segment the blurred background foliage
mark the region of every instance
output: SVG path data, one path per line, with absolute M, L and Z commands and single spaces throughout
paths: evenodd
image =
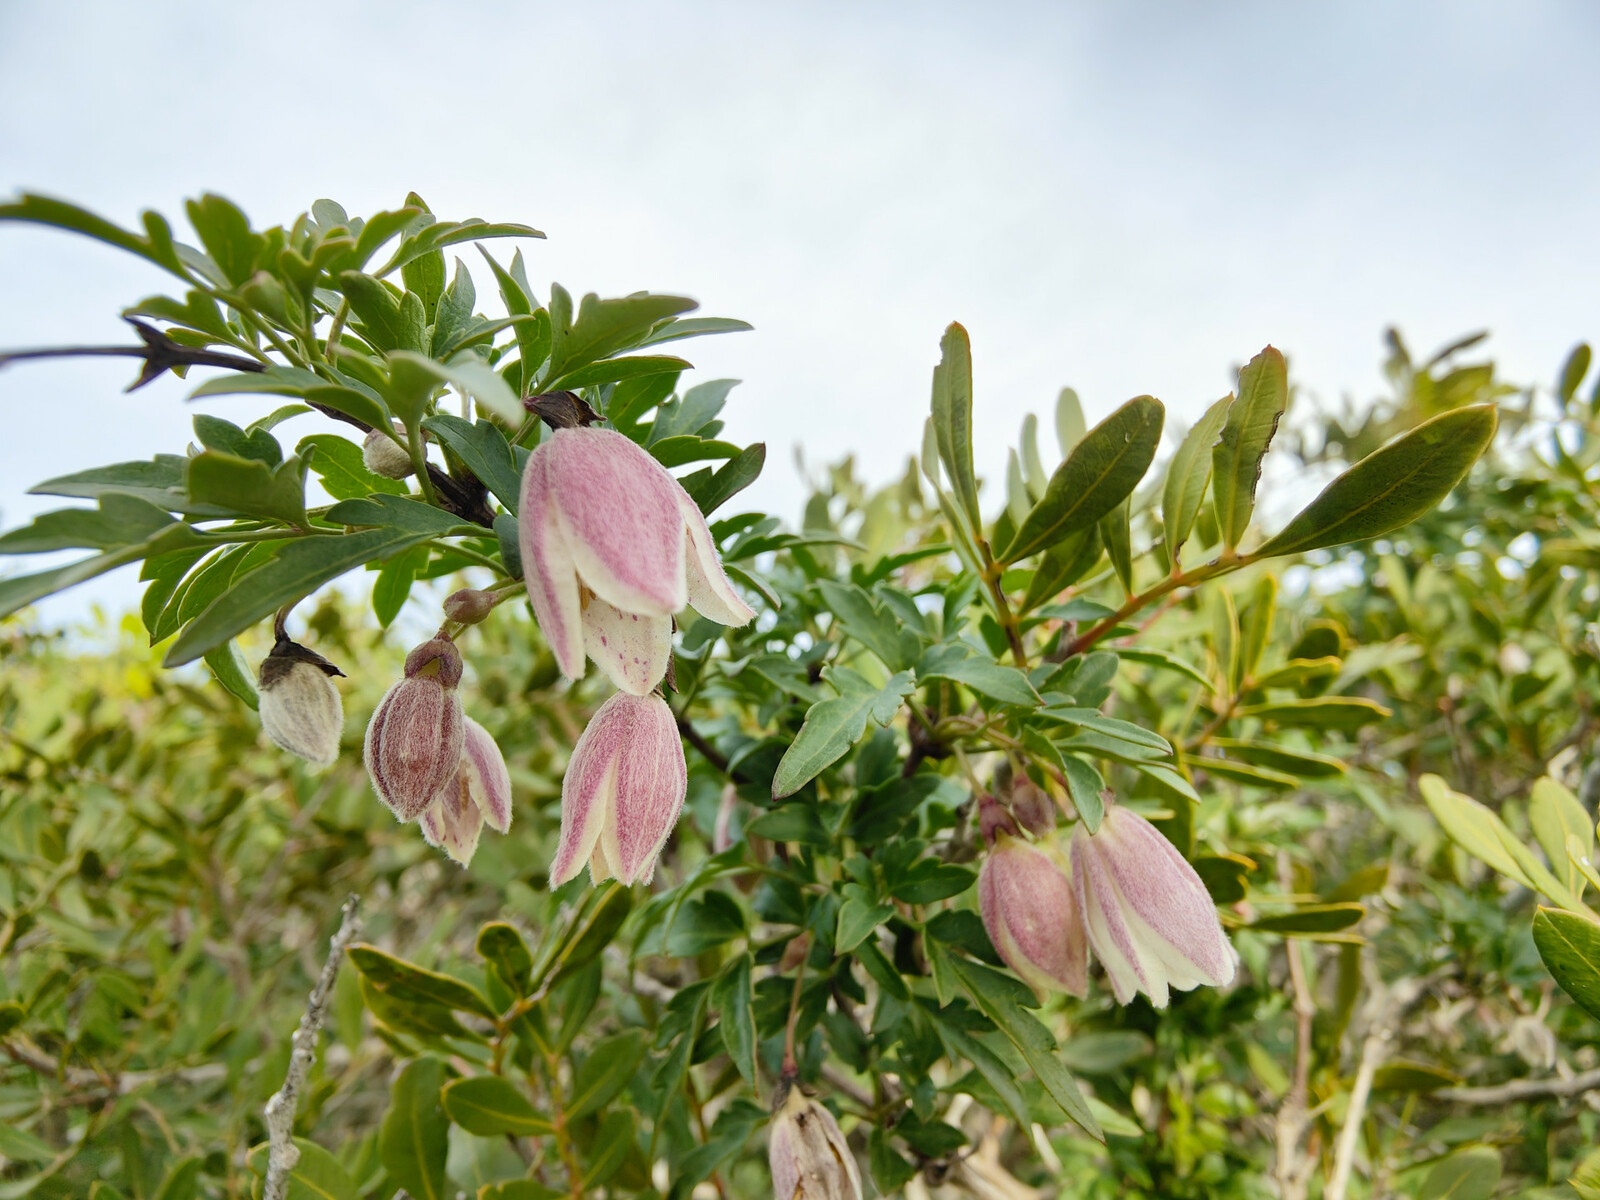
M 745 638 L 748 651 L 782 651 L 800 670 L 711 671 L 686 629 L 677 686 L 696 708 L 689 802 L 645 903 L 575 885 L 547 891 L 564 758 L 602 694 L 594 680 L 565 691 L 523 604 L 465 635 L 467 709 L 504 749 L 517 797 L 511 834 L 485 838 L 470 871 L 457 869 L 375 801 L 359 763 L 360 732 L 405 651 L 352 596 L 329 593 L 305 619 L 317 648 L 347 669 L 345 754 L 320 776 L 261 742 L 255 715 L 196 668 L 163 672 L 136 616 L 71 634 L 12 619 L 0 646 L 0 1197 L 118 1195 L 138 1200 L 247 1196 L 258 1183 L 247 1153 L 264 1138 L 261 1105 L 283 1080 L 292 1031 L 348 893 L 361 894 L 367 943 L 510 1004 L 517 967 L 480 952 L 479 927 L 506 922 L 553 980 L 532 1033 L 504 1046 L 431 1002 L 400 1012 L 372 969 L 344 970 L 296 1131 L 328 1152 L 341 1187 L 375 1200 L 421 1185 L 514 1200 L 558 1194 L 561 1157 L 577 1156 L 595 1187 L 648 1188 L 656 1156 L 672 1164 L 653 1184 L 671 1195 L 759 1196 L 769 1189 L 756 1110 L 736 1087 L 751 1055 L 771 1059 L 806 910 L 785 873 L 763 874 L 770 789 L 739 766 L 777 758 L 765 738 L 797 728 L 831 637 L 812 583 L 821 575 L 872 582 L 890 561 L 907 593 L 949 580 L 942 522 L 913 464 L 897 484 L 869 488 L 844 461 L 817 476 L 799 542 L 766 552 L 761 575 L 786 603 Z M 1200 799 L 1193 805 L 1115 762 L 1106 782 L 1162 818 L 1227 913 L 1244 968 L 1234 987 L 1177 994 L 1170 1009 L 1053 996 L 1042 1009 L 1108 1138 L 1093 1142 L 1030 1082 L 1034 1130 L 1020 1129 L 978 1082 L 915 1073 L 941 1055 L 862 1007 L 828 949 L 814 944 L 802 1024 L 804 1072 L 838 1108 L 879 1189 L 945 1196 L 1246 1197 L 1326 1195 L 1345 1138 L 1360 1155 L 1348 1196 L 1574 1196 L 1566 1180 L 1596 1141 L 1595 1093 L 1561 1084 L 1600 1066 L 1600 1025 L 1554 986 L 1528 932 L 1536 898 L 1455 848 L 1418 797 L 1417 778 L 1434 772 L 1527 835 L 1529 788 L 1547 773 L 1572 789 L 1593 820 L 1600 775 L 1592 763 L 1600 538 L 1596 531 L 1600 388 L 1581 396 L 1586 350 L 1547 389 L 1506 385 L 1473 339 L 1420 362 L 1391 334 L 1387 396 L 1333 413 L 1294 407 L 1285 444 L 1307 473 L 1355 460 L 1426 416 L 1491 400 L 1503 409 L 1496 445 L 1446 503 L 1392 538 L 1261 565 L 1150 609 L 1104 707 L 1166 736 Z M 424 1111 L 427 1137 L 448 1138 L 447 1177 L 398 1170 L 384 1122 L 440 1060 L 465 1073 L 541 1045 L 573 1119 L 542 1176 L 539 1124 L 511 1139 Z M 753 960 L 756 1047 L 706 1035 L 704 985 Z M 945 759 L 907 834 L 964 828 L 967 764 Z M 1272 715 L 1267 686 L 1382 706 L 1362 721 Z M 893 774 L 903 731 L 870 736 L 838 770 L 858 788 Z M 1067 597 L 1120 604 L 1117 573 L 1101 559 Z M 921 940 L 897 935 L 893 968 L 911 976 L 929 969 Z M 668 1111 L 653 1091 L 681 1068 L 689 1104 Z M 728 887 L 702 891 L 732 844 L 745 847 Z M 904 1100 L 893 1147 L 871 1118 Z M 641 1154 L 632 1109 L 659 1115 Z M 1138 537 L 1158 518 L 1137 498 L 1131 520 Z M 836 905 L 838 880 L 811 889 Z

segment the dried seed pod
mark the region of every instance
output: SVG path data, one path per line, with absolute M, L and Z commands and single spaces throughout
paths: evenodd
M 837 1122 L 828 1108 L 807 1097 L 788 1079 L 779 1084 L 778 1100 L 769 1127 L 769 1161 L 775 1196 L 783 1200 L 862 1200 L 862 1185 L 858 1165 Z
M 268 657 L 262 661 L 258 676 L 259 714 L 264 732 L 274 744 L 318 766 L 329 766 L 337 759 L 343 726 L 341 695 L 331 679 L 344 673 L 323 657 L 281 634 Z

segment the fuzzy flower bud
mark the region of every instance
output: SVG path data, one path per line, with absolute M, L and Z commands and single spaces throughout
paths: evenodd
M 804 1096 L 798 1087 L 780 1083 L 780 1103 L 775 1107 L 768 1131 L 769 1161 L 775 1197 L 779 1200 L 863 1200 L 859 1167 L 833 1115 L 826 1107 Z
M 1045 837 L 1054 832 L 1056 825 L 1057 811 L 1053 800 L 1041 789 L 1024 776 L 1020 776 L 1011 792 L 1010 803 L 1012 813 L 1023 828 L 1038 837 Z
M 1137 992 L 1144 991 L 1158 1009 L 1167 1007 L 1170 989 L 1189 990 L 1202 983 L 1218 987 L 1233 980 L 1237 958 L 1220 925 L 1213 902 L 1198 874 L 1177 849 L 1147 820 L 1124 807 L 1109 807 L 1098 831 L 1092 835 L 1079 823 L 1070 846 L 1073 878 L 1090 945 L 1104 967 L 1118 1003 L 1127 1004 Z
M 406 659 L 404 679 L 392 686 L 375 711 L 365 736 L 364 761 L 376 792 L 401 822 L 416 819 L 430 806 L 457 771 L 462 757 L 465 719 L 457 689 L 463 665 L 453 642 L 438 637 L 415 648 Z
M 712 621 L 736 628 L 753 620 L 754 612 L 735 592 L 721 565 L 703 515 L 678 482 L 650 454 L 621 433 L 593 427 L 560 428 L 531 452 L 522 479 L 518 517 L 520 555 L 530 601 L 541 629 L 564 676 L 581 678 L 586 654 L 625 692 L 646 697 L 662 679 L 671 657 L 672 616 L 687 604 Z
M 509 772 L 497 745 L 483 727 L 470 718 L 465 718 L 462 755 L 455 775 L 419 820 L 421 831 L 429 844 L 439 847 L 463 866 L 469 865 L 477 846 L 482 827 L 486 823 L 502 834 L 509 831 L 512 816 Z
M 550 872 L 550 885 L 555 888 L 575 877 L 587 863 L 594 885 L 613 876 L 625 884 L 650 881 L 656 861 L 680 814 L 687 790 L 686 763 L 673 712 L 659 695 L 641 697 L 619 691 L 598 709 L 574 748 L 563 780 L 560 841 Z
M 328 660 L 281 635 L 267 658 L 262 663 L 258 674 L 259 714 L 264 732 L 274 744 L 318 766 L 329 766 L 337 759 L 343 724 L 342 699 L 331 677 L 344 674 Z
M 980 833 L 986 845 L 993 846 L 996 842 L 997 835 L 1002 832 L 1014 836 L 1018 835 L 1019 831 L 1017 823 L 1010 812 L 992 795 L 985 793 L 979 797 L 979 813 L 978 818 Z
M 1087 940 L 1073 886 L 1051 854 L 1001 831 L 980 872 L 978 884 L 981 917 L 995 949 L 1016 974 L 1040 992 L 1064 991 L 1080 997 L 1087 993 Z
M 448 619 L 465 624 L 476 624 L 487 618 L 494 608 L 494 600 L 488 592 L 479 589 L 463 588 L 446 597 L 442 606 L 444 614 Z
M 408 449 L 387 435 L 380 429 L 372 429 L 364 437 L 362 452 L 363 463 L 369 471 L 386 478 L 403 479 L 414 474 L 414 466 Z M 403 426 L 396 422 L 395 434 L 402 439 L 407 436 Z

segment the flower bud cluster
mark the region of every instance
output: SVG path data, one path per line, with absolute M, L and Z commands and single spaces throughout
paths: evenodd
M 1113 804 L 1094 835 L 1080 823 L 1074 830 L 1068 852 L 1024 841 L 996 815 L 979 821 L 994 834 L 978 883 L 981 915 L 996 950 L 1018 975 L 1040 992 L 1063 991 L 1082 997 L 1087 993 L 1087 969 L 1091 949 L 1104 968 L 1118 1003 L 1126 1004 L 1143 991 L 1157 1008 L 1168 1005 L 1170 990 L 1231 983 L 1238 959 L 1223 932 L 1210 896 L 1193 867 L 1155 827 L 1133 811 Z

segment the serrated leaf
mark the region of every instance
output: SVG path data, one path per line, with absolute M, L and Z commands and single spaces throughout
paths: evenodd
M 1382 536 L 1410 523 L 1442 501 L 1465 475 L 1492 440 L 1497 424 L 1497 412 L 1492 404 L 1465 407 L 1437 416 L 1386 444 L 1338 476 L 1279 533 L 1266 541 L 1251 557 L 1258 558 L 1297 553 Z
M 1029 514 L 999 557 L 1008 564 L 1055 545 L 1072 534 L 1092 527 L 1135 489 L 1151 462 L 1160 439 L 1164 410 L 1159 401 L 1144 395 L 1126 403 L 1087 433 L 1052 476 L 1044 496 Z
M 869 719 L 880 726 L 891 720 L 914 685 L 911 673 L 903 671 L 893 675 L 881 690 L 855 672 L 840 666 L 823 669 L 823 678 L 840 693 L 836 698 L 816 702 L 809 710 L 799 734 L 784 755 L 772 782 L 772 796 L 776 801 L 794 793 L 841 756 L 862 737 Z
M 111 549 L 144 543 L 160 531 L 178 524 L 168 511 L 136 496 L 109 492 L 100 496 L 97 509 L 75 508 L 54 510 L 36 516 L 30 525 L 12 530 L 0 537 L 0 555 L 29 554 L 75 548 Z
M 1028 708 L 1037 708 L 1041 701 L 1026 674 L 1017 668 L 1000 664 L 960 642 L 946 642 L 929 647 L 916 662 L 916 677 L 920 680 L 943 678 L 958 682 L 987 697 L 1005 704 Z
M 1236 546 L 1249 524 L 1254 507 L 1255 491 L 1260 477 L 1262 461 L 1288 404 L 1287 365 L 1281 353 L 1269 345 L 1240 371 L 1238 393 L 1228 407 L 1222 430 L 1213 450 L 1212 486 L 1214 510 L 1225 547 Z
M 545 378 L 555 380 L 579 368 L 610 356 L 642 339 L 657 322 L 697 307 L 696 301 L 681 297 L 644 294 L 604 300 L 591 292 L 583 297 L 574 320 L 570 318 L 570 298 L 560 287 L 553 287 L 549 310 L 551 321 L 551 342 Z
M 303 529 L 307 524 L 304 500 L 304 478 L 308 463 L 298 456 L 293 456 L 274 468 L 257 459 L 249 459 L 213 450 L 207 450 L 190 459 L 186 479 L 187 493 L 195 501 L 249 516 L 280 521 Z

